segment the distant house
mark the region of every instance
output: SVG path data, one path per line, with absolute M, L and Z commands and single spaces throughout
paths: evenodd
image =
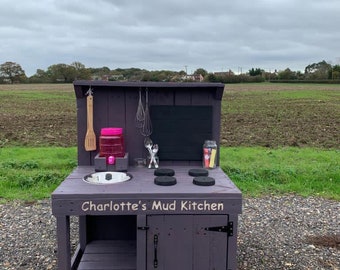
M 109 75 L 102 75 L 101 78 L 101 80 L 105 81 L 109 81 Z
M 109 76 L 107 75 L 92 75 L 91 78 L 91 80 L 97 80 L 108 81 Z
M 183 80 L 192 81 L 198 82 L 202 82 L 204 79 L 204 77 L 200 74 L 194 74 L 190 75 L 185 75 L 183 78 Z
M 214 75 L 217 76 L 223 76 L 221 77 L 226 76 L 230 76 L 235 75 L 233 71 L 229 70 L 230 71 L 222 72 L 214 72 Z
M 95 75 L 91 76 L 92 81 L 93 80 L 110 81 L 121 81 L 125 80 L 124 76 L 120 74 L 118 75 Z
M 119 75 L 111 75 L 109 79 L 109 80 L 114 81 L 123 81 L 124 80 L 124 76 L 121 74 L 117 74 Z

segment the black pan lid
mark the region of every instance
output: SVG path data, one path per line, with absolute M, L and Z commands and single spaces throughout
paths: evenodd
M 193 179 L 193 184 L 201 186 L 210 186 L 215 185 L 215 179 L 211 177 L 205 176 L 198 176 Z
M 189 175 L 194 177 L 203 176 L 208 176 L 209 173 L 208 170 L 201 168 L 198 168 L 194 169 L 190 169 L 188 173 Z
M 176 178 L 172 176 L 157 176 L 156 178 L 155 176 L 154 182 L 156 185 L 165 186 L 171 186 L 176 184 L 177 182 Z
M 165 168 L 159 168 L 155 170 L 154 173 L 155 176 L 173 176 L 175 175 L 175 171 L 173 169 Z

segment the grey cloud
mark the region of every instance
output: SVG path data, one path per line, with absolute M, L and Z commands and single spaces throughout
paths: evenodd
M 254 67 L 269 69 L 282 69 L 288 67 L 302 70 L 308 63 L 324 60 L 335 60 L 340 56 L 337 47 L 340 41 L 338 33 L 340 2 L 336 0 L 301 0 L 217 1 L 209 2 L 201 0 L 174 1 L 92 0 L 75 1 L 59 0 L 31 0 L 19 4 L 4 0 L 3 7 L 0 11 L 0 34 L 3 40 L 0 44 L 0 62 L 13 61 L 22 65 L 28 75 L 32 75 L 38 68 L 45 69 L 51 64 L 79 61 L 90 67 L 110 66 L 110 68 L 127 67 L 137 67 L 149 69 L 167 69 L 182 70 L 186 64 L 191 70 L 202 67 L 210 71 L 237 69 L 242 66 L 244 70 Z

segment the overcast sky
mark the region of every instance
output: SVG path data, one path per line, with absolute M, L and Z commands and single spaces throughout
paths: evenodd
M 47 70 L 50 65 L 61 63 L 70 64 L 76 61 L 83 63 L 87 67 L 101 67 L 106 66 L 111 69 L 135 67 L 151 70 L 169 70 L 178 71 L 187 69 L 189 74 L 199 68 L 203 68 L 210 72 L 232 70 L 236 72 L 246 72 L 253 67 L 269 71 L 289 69 L 303 71 L 307 65 L 325 60 L 332 64 L 340 64 L 340 0 L 243 0 L 239 1 L 223 0 L 206 1 L 198 0 L 32 0 L 25 1 L 0 0 L 0 64 L 9 61 L 19 63 L 28 76 L 35 74 L 37 69 Z

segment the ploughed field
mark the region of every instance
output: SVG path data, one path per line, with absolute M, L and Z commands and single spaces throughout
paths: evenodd
M 222 109 L 221 143 L 226 146 L 263 146 L 267 147 L 288 146 L 292 146 L 326 148 L 339 148 L 340 144 L 340 85 L 312 84 L 287 84 L 264 83 L 260 84 L 240 84 L 226 85 L 226 90 L 223 98 Z
M 290 146 L 326 148 L 339 148 L 340 142 L 340 85 L 314 84 L 291 84 L 259 83 L 257 84 L 230 84 L 226 85 L 222 103 L 221 142 L 222 146 L 263 146 L 267 147 Z M 72 84 L 21 84 L 17 85 L 0 85 L 0 147 L 7 145 L 34 146 L 76 146 L 77 142 L 76 125 L 76 101 Z

